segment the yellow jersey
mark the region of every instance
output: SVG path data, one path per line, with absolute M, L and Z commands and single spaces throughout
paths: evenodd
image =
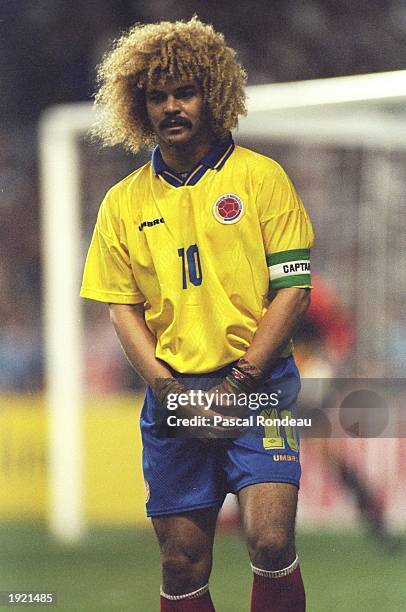
M 231 138 L 210 151 L 188 176 L 177 175 L 166 167 L 158 147 L 154 151 L 152 160 L 111 188 L 101 205 L 86 261 L 81 292 L 82 297 L 109 303 L 128 304 L 144 303 L 146 324 L 156 338 L 156 356 L 180 373 L 206 373 L 223 367 L 244 355 L 267 307 L 269 290 L 293 286 L 310 287 L 310 251 L 314 237 L 309 217 L 285 171 L 273 160 L 243 147 L 235 146 Z

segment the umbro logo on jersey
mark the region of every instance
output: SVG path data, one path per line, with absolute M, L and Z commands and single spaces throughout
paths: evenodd
M 161 223 L 165 223 L 164 219 L 162 218 L 158 218 L 151 221 L 143 221 L 138 227 L 139 231 L 144 231 L 142 230 L 146 227 L 150 227 L 161 224 Z
M 273 460 L 278 462 L 280 461 L 295 462 L 299 462 L 298 456 L 292 455 L 274 454 L 273 456 L 272 454 Z

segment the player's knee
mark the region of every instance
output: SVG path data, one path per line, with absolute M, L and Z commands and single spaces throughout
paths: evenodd
M 276 569 L 280 569 L 287 566 L 293 560 L 294 552 L 294 543 L 293 536 L 287 531 L 282 530 L 276 531 L 270 533 L 260 534 L 256 534 L 250 537 L 248 541 L 248 545 L 250 552 L 251 559 L 254 565 L 261 568 L 271 570 Z
M 181 550 L 173 551 L 162 554 L 161 558 L 163 578 L 163 584 L 167 591 L 174 594 L 192 591 L 204 585 L 208 580 L 211 568 L 211 555 L 202 550 Z
M 177 591 L 183 592 L 188 590 L 191 580 L 192 582 L 193 566 L 185 555 L 173 554 L 162 557 L 162 565 L 163 583 L 168 589 L 168 585 L 172 592 Z

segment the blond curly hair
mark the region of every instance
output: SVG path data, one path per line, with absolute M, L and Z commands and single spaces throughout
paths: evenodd
M 246 81 L 246 73 L 237 60 L 235 51 L 226 45 L 222 34 L 215 31 L 211 25 L 203 23 L 195 15 L 190 21 L 164 22 L 144 25 L 136 24 L 114 42 L 112 50 L 106 54 L 98 67 L 97 77 L 98 89 L 95 98 L 95 104 L 100 110 L 97 123 L 91 133 L 106 146 L 122 145 L 126 150 L 136 152 L 143 146 L 154 146 L 155 138 L 150 126 L 146 111 L 145 94 L 146 88 L 165 83 L 169 78 L 178 81 L 196 79 L 202 88 L 204 101 L 209 112 L 212 130 L 220 138 L 231 129 L 238 125 L 238 116 L 246 114 L 244 86 Z

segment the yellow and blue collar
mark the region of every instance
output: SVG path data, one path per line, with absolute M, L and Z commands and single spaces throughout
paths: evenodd
M 154 149 L 152 155 L 152 162 L 155 175 L 161 175 L 167 182 L 176 187 L 188 185 L 193 186 L 202 178 L 209 168 L 219 171 L 223 166 L 233 151 L 235 147 L 231 134 L 229 134 L 228 138 L 224 141 L 212 147 L 209 151 L 199 162 L 193 170 L 185 175 L 179 175 L 174 172 L 166 165 L 164 161 L 158 144 Z

